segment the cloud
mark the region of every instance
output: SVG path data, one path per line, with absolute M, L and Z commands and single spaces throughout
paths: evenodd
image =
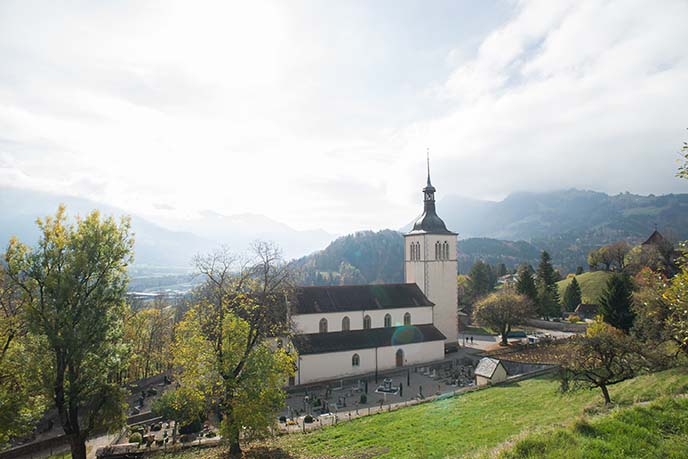
M 677 150 L 685 136 L 688 116 L 688 59 L 684 44 L 688 42 L 688 29 L 682 26 L 688 16 L 688 4 L 680 1 L 664 1 L 661 7 L 643 2 L 609 1 L 559 2 L 521 2 L 517 14 L 502 27 L 494 31 L 483 41 L 474 57 L 461 63 L 447 80 L 442 93 L 453 107 L 447 115 L 418 123 L 408 135 L 410 144 L 417 150 L 424 139 L 431 139 L 439 166 L 440 182 L 454 183 L 447 191 L 484 198 L 499 197 L 516 190 L 541 190 L 569 187 L 588 188 L 605 191 L 663 192 L 688 191 L 686 184 L 673 178 Z
M 431 148 L 433 179 L 440 197 L 457 193 L 478 198 L 500 198 L 513 191 L 579 187 L 611 192 L 626 191 L 653 193 L 688 191 L 686 183 L 673 179 L 678 148 L 686 138 L 688 111 L 687 3 L 680 0 L 666 0 L 660 5 L 637 1 L 563 1 L 481 2 L 480 8 L 464 2 L 312 3 L 249 2 L 76 2 L 57 6 L 49 2 L 9 1 L 0 3 L 0 183 L 91 197 L 153 218 L 183 218 L 207 208 L 223 214 L 261 213 L 300 229 L 323 227 L 332 232 L 402 226 L 418 214 L 425 175 L 425 149 Z

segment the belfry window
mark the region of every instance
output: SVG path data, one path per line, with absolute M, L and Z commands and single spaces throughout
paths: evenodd
M 319 332 L 322 333 L 327 333 L 328 329 L 328 323 L 326 318 L 322 318 L 319 323 Z

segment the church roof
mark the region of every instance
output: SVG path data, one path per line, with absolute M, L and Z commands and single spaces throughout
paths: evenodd
M 296 303 L 291 305 L 292 314 L 307 314 L 370 310 L 434 306 L 415 283 L 407 283 L 405 284 L 377 284 L 342 286 L 325 286 L 299 287 L 296 291 Z
M 667 242 L 663 235 L 656 230 L 655 229 L 651 235 L 650 235 L 646 241 L 641 244 L 643 245 L 662 245 L 666 243 Z
M 425 188 L 423 188 L 424 200 L 424 210 L 422 215 L 415 221 L 412 229 L 408 234 L 442 234 L 457 235 L 448 230 L 443 220 L 437 215 L 436 211 L 434 194 L 436 190 L 433 186 L 430 177 L 429 156 L 428 158 L 428 168 L 427 183 Z
M 422 215 L 415 222 L 412 229 L 408 234 L 448 234 L 453 235 L 457 234 L 448 230 L 444 222 L 437 214 L 433 205 L 430 211 L 426 208 Z
M 415 325 L 334 332 L 296 335 L 292 338 L 292 342 L 300 355 L 317 354 L 342 351 L 365 349 L 388 346 L 436 341 L 443 341 L 447 338 L 433 324 Z

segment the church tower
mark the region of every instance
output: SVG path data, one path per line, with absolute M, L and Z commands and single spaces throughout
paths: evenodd
M 424 202 L 424 212 L 414 224 L 412 230 L 405 235 L 405 253 L 404 274 L 406 283 L 416 283 L 424 293 L 435 305 L 433 323 L 447 338 L 444 346 L 456 346 L 458 337 L 457 234 L 448 230 L 442 219 L 437 215 L 434 195 L 436 190 L 431 184 L 428 158 L 428 167 L 427 186 L 423 188 Z

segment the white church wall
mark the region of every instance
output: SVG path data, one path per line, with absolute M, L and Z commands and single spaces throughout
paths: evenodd
M 396 354 L 398 349 L 402 349 L 404 356 L 404 365 L 414 365 L 444 359 L 444 341 L 434 341 L 433 342 L 417 343 L 377 348 L 338 352 L 305 355 L 299 357 L 296 379 L 296 384 L 305 384 L 348 377 L 375 372 L 377 351 L 377 368 L 379 372 L 396 368 Z M 352 366 L 352 358 L 353 354 L 359 354 L 360 364 L 357 368 Z
M 342 320 L 345 316 L 349 317 L 350 323 L 350 330 L 358 330 L 363 329 L 363 317 L 368 314 L 371 318 L 371 328 L 380 328 L 384 327 L 384 318 L 386 314 L 390 314 L 392 318 L 392 326 L 399 326 L 403 325 L 403 317 L 406 312 L 411 313 L 411 324 L 416 325 L 433 323 L 433 307 L 422 307 L 399 308 L 380 310 L 365 310 L 331 313 L 309 314 L 303 314 L 293 315 L 292 318 L 296 331 L 302 334 L 319 333 L 320 320 L 324 318 L 328 320 L 328 332 L 335 332 L 342 331 Z
M 457 243 L 455 235 L 439 234 L 420 234 L 418 235 L 406 235 L 405 240 L 405 281 L 410 283 L 415 282 L 432 302 L 435 303 L 434 314 L 434 324 L 447 338 L 447 342 L 456 343 L 458 336 L 458 322 L 457 311 L 458 307 L 457 288 Z M 442 244 L 446 241 L 449 246 L 449 260 L 437 260 L 435 254 L 435 242 Z M 410 243 L 419 242 L 421 247 L 421 261 L 410 260 Z
M 352 351 L 337 352 L 299 356 L 296 377 L 296 384 L 308 384 L 314 382 L 340 378 L 373 372 L 375 371 L 375 348 L 370 349 L 363 349 Z M 357 367 L 352 366 L 352 358 L 354 354 L 358 354 L 360 359 L 360 365 Z

